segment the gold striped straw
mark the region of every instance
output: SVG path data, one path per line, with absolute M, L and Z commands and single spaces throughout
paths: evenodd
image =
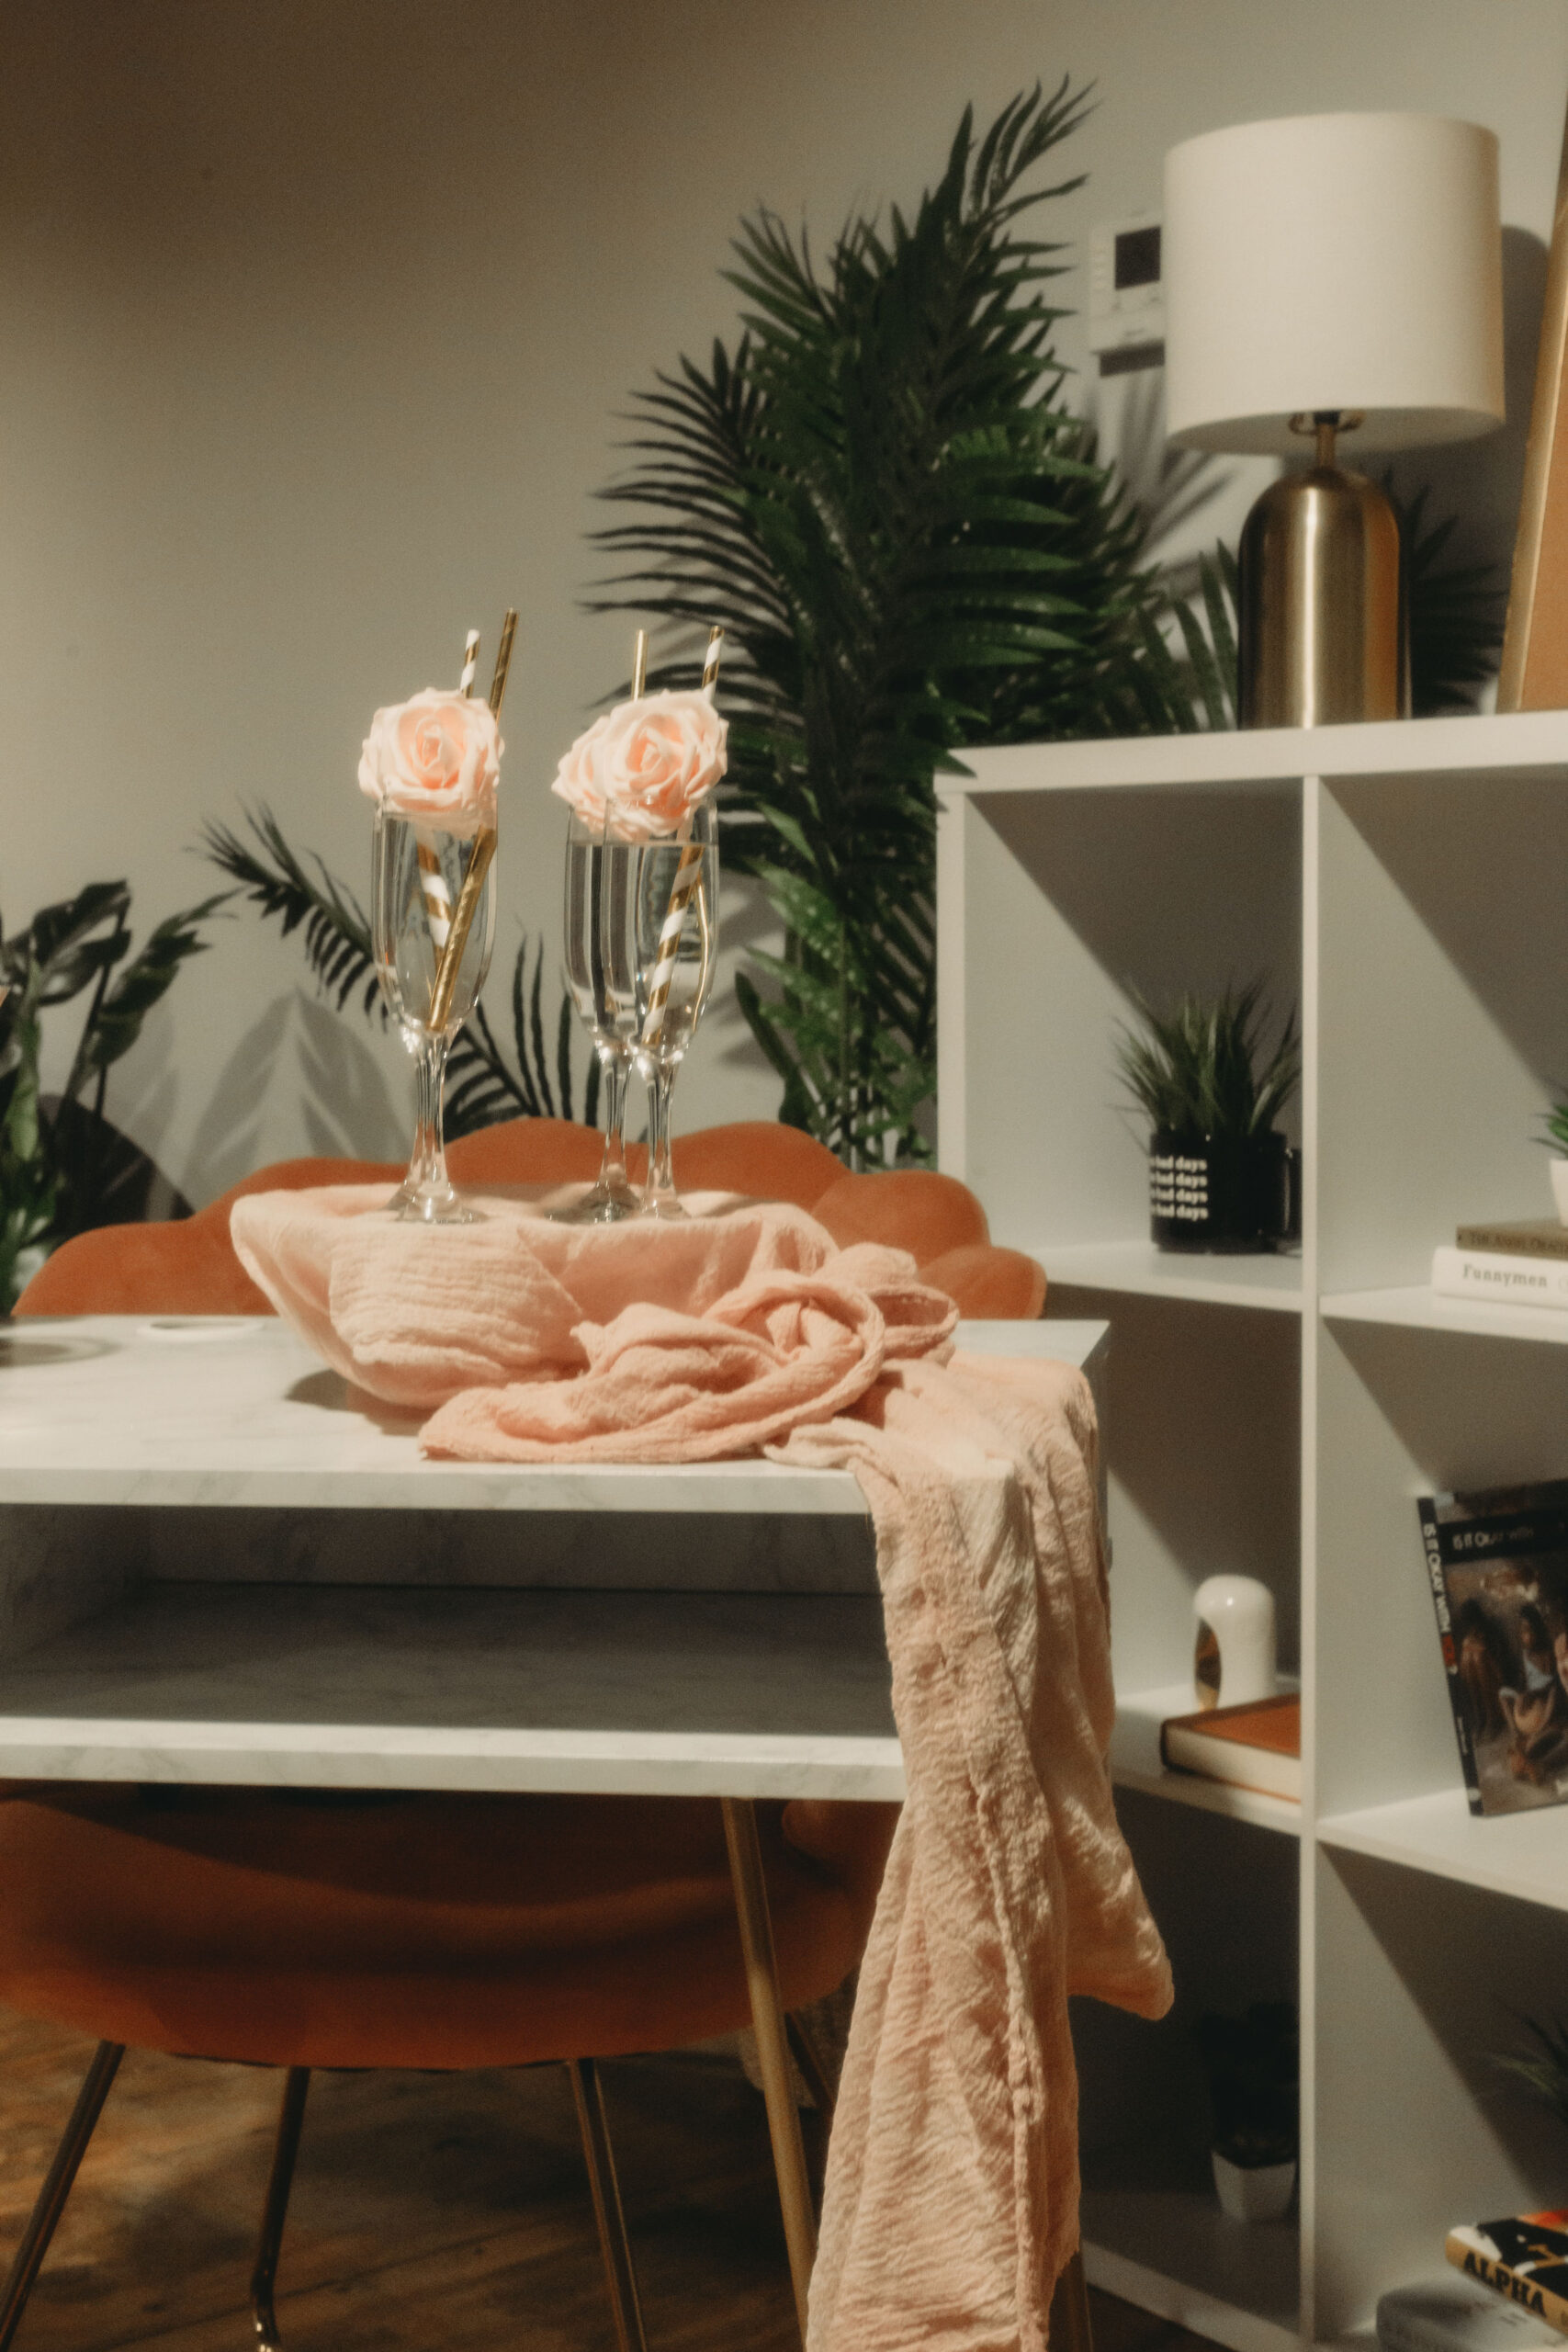
M 480 641 L 480 631 L 470 628 L 466 639 L 464 659 L 458 691 L 466 699 L 471 695 L 476 673 L 478 652 Z
M 694 896 L 700 888 L 703 871 L 703 845 L 689 841 L 682 848 L 674 877 L 668 910 L 662 925 L 643 1026 L 643 1043 L 654 1046 L 661 1036 L 686 911 Z M 724 639 L 723 628 L 716 626 L 711 630 L 702 679 L 702 692 L 714 699 Z
M 631 699 L 641 699 L 645 692 L 646 679 L 648 632 L 639 628 L 636 634 L 631 689 Z
M 483 884 L 497 847 L 497 832 L 493 826 L 482 829 L 475 837 L 433 989 L 430 1024 L 433 1031 L 444 1030 L 449 1019 L 458 970 L 477 911 Z M 492 715 L 499 720 L 504 696 L 518 617 L 514 607 L 505 613 L 488 702 Z
M 504 616 L 495 667 L 488 699 L 492 715 L 499 718 L 503 700 L 518 616 L 515 609 L 508 608 Z

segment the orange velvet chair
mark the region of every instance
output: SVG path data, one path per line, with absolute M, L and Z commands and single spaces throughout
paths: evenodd
M 564 2061 L 570 2068 L 617 2333 L 625 2352 L 644 2341 L 595 2062 L 622 2052 L 675 2046 L 757 2020 L 798 2301 L 811 2228 L 795 2125 L 792 2165 L 780 2136 L 785 2086 L 783 2033 L 753 2002 L 772 1937 L 776 1999 L 790 2012 L 840 1984 L 863 1950 L 892 1830 L 894 1808 L 844 1804 L 719 1804 L 717 1801 L 287 1792 L 210 1787 L 0 1783 L 0 1997 L 20 2011 L 91 2032 L 100 2045 L 0 2298 L 0 2352 L 6 2352 L 125 2045 L 286 2068 L 282 2114 L 251 2290 L 259 2345 L 276 2346 L 274 2282 L 310 2070 L 318 2066 L 455 2068 Z M 852 1176 L 807 1136 L 761 1123 L 694 1135 L 675 1148 L 679 1182 L 797 1200 L 844 1242 L 873 1238 L 903 1246 L 973 1314 L 1038 1316 L 1044 1279 L 1032 1261 L 990 1247 L 982 1211 L 963 1186 L 935 1174 Z M 336 1181 L 397 1180 L 398 1168 L 307 1159 L 265 1169 L 186 1222 L 89 1232 L 60 1249 L 28 1286 L 18 1314 L 267 1312 L 227 1243 L 228 1209 L 240 1192 Z M 529 1120 L 454 1143 L 452 1174 L 468 1183 L 592 1178 L 600 1138 L 564 1122 Z M 791 2015 L 791 2042 L 814 2087 L 828 2096 L 807 2037 Z

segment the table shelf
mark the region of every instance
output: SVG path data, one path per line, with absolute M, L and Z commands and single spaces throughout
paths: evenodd
M 276 1588 L 154 1583 L 0 1665 L 0 1777 L 333 1786 L 899 1799 L 904 1792 L 879 1600 L 874 1596 L 291 1588 L 283 1606 Z

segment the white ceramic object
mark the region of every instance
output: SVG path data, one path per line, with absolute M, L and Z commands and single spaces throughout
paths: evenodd
M 1287 2211 L 1293 2191 L 1297 2168 L 1295 2160 L 1269 2165 L 1241 2167 L 1213 2150 L 1211 2154 L 1215 2187 L 1222 2211 L 1232 2220 L 1249 2222 L 1279 2220 Z
M 1559 1221 L 1568 1227 L 1568 1157 L 1554 1154 L 1549 1162 L 1553 1195 Z
M 1274 1598 L 1268 1587 L 1254 1578 L 1232 1573 L 1207 1577 L 1194 1596 L 1194 1610 L 1200 1627 L 1208 1626 L 1217 1642 L 1220 1658 L 1219 1706 L 1247 1704 L 1274 1695 L 1276 1689 L 1276 1617 Z M 1207 1703 L 1211 1695 L 1200 1682 L 1195 1688 L 1200 1705 Z

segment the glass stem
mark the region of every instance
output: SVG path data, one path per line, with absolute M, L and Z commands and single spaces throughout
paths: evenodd
M 649 1077 L 649 1105 L 650 1114 L 649 1165 L 647 1195 L 649 1205 L 674 1202 L 675 1194 L 671 1153 L 671 1103 L 675 1073 L 674 1066 L 656 1062 Z
M 408 1179 L 409 1188 L 423 1196 L 447 1195 L 451 1191 L 444 1153 L 443 1110 L 445 1071 L 450 1045 L 449 1035 L 425 1034 L 422 1040 L 416 1064 L 416 1125 Z
M 629 1189 L 625 1162 L 624 1139 L 627 1069 L 624 1055 L 610 1050 L 601 1055 L 602 1079 L 605 1102 L 604 1151 L 598 1182 L 600 1190 L 620 1193 Z

